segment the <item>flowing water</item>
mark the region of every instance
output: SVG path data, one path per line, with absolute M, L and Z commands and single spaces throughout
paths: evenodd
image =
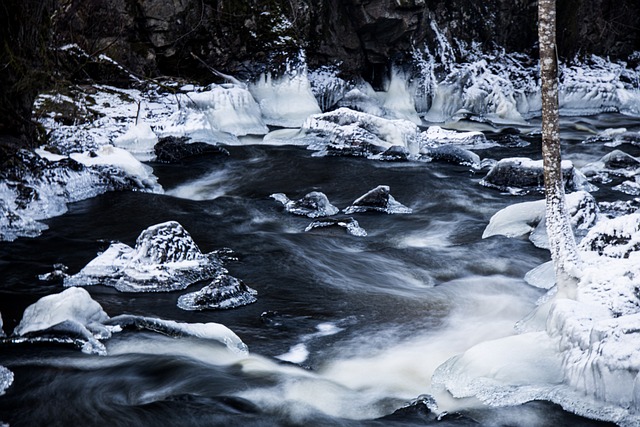
M 126 294 L 101 286 L 86 288 L 110 316 L 127 313 L 195 323 L 218 322 L 230 327 L 250 348 L 250 357 L 233 356 L 216 343 L 137 332 L 122 332 L 106 342 L 109 357 L 91 356 L 63 346 L 25 344 L 0 346 L 0 363 L 15 372 L 15 382 L 0 399 L 0 421 L 12 426 L 51 425 L 167 426 L 256 425 L 335 425 L 358 426 L 407 425 L 470 425 L 474 420 L 484 425 L 600 425 L 541 401 L 510 408 L 489 408 L 472 399 L 455 400 L 431 386 L 430 376 L 442 362 L 480 342 L 512 334 L 515 322 L 529 314 L 544 291 L 528 286 L 523 279 L 526 272 L 549 259 L 548 252 L 534 247 L 527 239 L 480 238 L 492 215 L 511 203 L 539 199 L 540 195 L 511 196 L 478 184 L 486 172 L 446 163 L 380 162 L 358 158 L 312 157 L 312 152 L 300 147 L 253 146 L 230 147 L 230 159 L 198 158 L 179 165 L 152 164 L 166 195 L 133 192 L 111 193 L 73 204 L 65 215 L 45 221 L 50 228 L 41 237 L 0 243 L 0 305 L 5 331 L 10 332 L 20 320 L 25 307 L 41 297 L 64 290 L 61 281 L 41 282 L 37 277 L 62 262 L 73 275 L 114 240 L 133 245 L 138 234 L 148 226 L 173 219 L 181 223 L 204 252 L 226 247 L 233 249 L 239 260 L 226 263 L 230 273 L 258 291 L 258 302 L 234 310 L 187 312 L 175 306 L 180 293 Z M 353 237 L 340 228 L 322 228 L 304 232 L 311 219 L 289 214 L 269 194 L 281 192 L 295 200 L 312 191 L 321 191 L 340 209 L 377 185 L 389 185 L 396 200 L 414 210 L 412 214 L 361 213 L 352 215 L 369 236 Z M 566 157 L 579 166 L 596 160 L 611 149 L 598 144 L 580 144 L 593 130 L 614 127 L 640 128 L 633 120 L 617 114 L 563 121 Z M 434 396 L 440 410 L 460 413 L 438 421 L 418 409 L 388 416 L 425 393 Z M 526 156 L 539 159 L 539 140 L 527 137 L 529 145 L 517 148 L 501 146 L 476 152 L 483 158 Z M 608 189 L 614 181 L 593 194 L 600 201 L 634 198 Z M 638 147 L 624 146 L 626 153 L 640 155 Z

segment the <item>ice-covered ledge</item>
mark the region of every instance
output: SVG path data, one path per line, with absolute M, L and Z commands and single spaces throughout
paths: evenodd
M 442 387 L 457 398 L 473 396 L 488 404 L 500 406 L 520 404 L 532 400 L 548 400 L 580 415 L 595 419 L 610 421 L 626 426 L 640 426 L 640 285 L 640 214 L 632 214 L 610 219 L 599 218 L 579 244 L 579 252 L 582 263 L 577 281 L 575 299 L 560 298 L 551 290 L 547 297 L 542 299 L 536 313 L 518 325 L 521 332 L 505 338 L 481 343 L 450 359 L 437 369 L 432 378 L 434 385 Z M 550 276 L 544 280 L 553 283 L 553 269 L 542 269 L 540 274 Z M 507 222 L 503 231 L 514 230 Z M 529 209 L 531 217 L 539 214 L 535 210 Z

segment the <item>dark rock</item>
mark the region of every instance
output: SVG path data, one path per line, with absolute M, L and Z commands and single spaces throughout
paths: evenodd
M 405 147 L 397 146 L 390 147 L 384 152 L 379 155 L 379 160 L 390 161 L 407 161 L 410 154 L 408 150 Z
M 230 156 L 228 150 L 221 147 L 201 142 L 195 142 L 189 143 L 189 138 L 185 137 L 175 137 L 171 136 L 162 138 L 159 141 L 154 147 L 157 162 L 166 163 L 176 163 L 194 156 L 205 155 L 224 157 Z
M 351 206 L 344 209 L 344 213 L 349 214 L 355 213 L 357 212 L 376 211 L 384 212 L 389 214 L 400 213 L 411 213 L 412 210 L 398 202 L 390 194 L 390 186 L 380 185 L 354 201 Z

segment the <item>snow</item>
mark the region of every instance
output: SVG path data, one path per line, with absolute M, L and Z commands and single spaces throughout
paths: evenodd
M 202 254 L 192 238 L 180 224 L 174 221 L 170 221 L 149 227 L 141 233 L 134 248 L 120 242 L 112 243 L 107 250 L 90 262 L 78 273 L 64 279 L 64 286 L 81 286 L 100 285 L 111 286 L 122 292 L 163 292 L 184 289 L 195 282 L 211 278 L 220 272 L 225 271 L 219 259 L 213 254 Z
M 300 199 L 294 201 L 287 198 L 285 194 L 281 193 L 273 193 L 270 197 L 284 205 L 286 211 L 293 214 L 305 216 L 312 218 L 335 215 L 339 212 L 339 209 L 330 203 L 326 195 L 321 192 L 314 191 L 307 194 Z

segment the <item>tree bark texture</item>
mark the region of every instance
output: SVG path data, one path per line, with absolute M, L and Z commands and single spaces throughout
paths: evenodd
M 561 154 L 559 128 L 559 109 L 556 34 L 556 0 L 538 0 L 538 11 L 539 17 L 538 26 L 542 104 L 542 150 L 546 204 L 546 224 L 552 258 L 554 263 L 559 291 L 563 290 L 562 283 L 565 276 L 576 265 L 578 258 L 575 240 L 566 207 L 561 165 Z

